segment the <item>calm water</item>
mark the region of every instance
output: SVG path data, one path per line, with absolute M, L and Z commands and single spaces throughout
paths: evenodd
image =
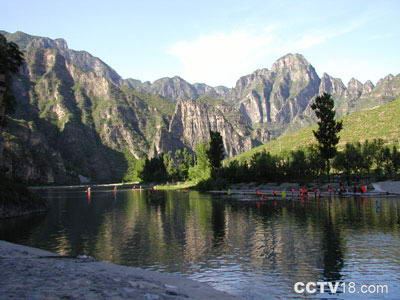
M 215 288 L 252 299 L 300 297 L 293 292 L 294 282 L 325 281 L 356 282 L 356 288 L 364 284 L 388 284 L 389 294 L 368 295 L 369 298 L 400 299 L 400 199 L 340 199 L 316 201 L 312 199 L 305 201 L 246 202 L 195 192 L 160 192 L 126 190 L 115 193 L 109 191 L 93 192 L 90 200 L 84 192 L 71 192 L 49 191 L 43 194 L 51 203 L 50 212 L 46 215 L 0 221 L 0 239 L 53 251 L 67 255 L 86 254 L 105 261 L 155 270 L 185 274 L 191 278 L 211 284 Z M 314 298 L 365 298 L 365 295 L 342 293 L 332 295 L 326 293 L 310 296 Z

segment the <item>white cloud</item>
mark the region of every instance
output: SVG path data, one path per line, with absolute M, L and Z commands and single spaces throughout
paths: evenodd
M 249 66 L 253 66 L 256 61 L 264 54 L 263 50 L 267 49 L 274 39 L 270 34 L 258 34 L 243 30 L 226 33 L 214 33 L 207 35 L 201 36 L 195 40 L 178 42 L 169 49 L 169 53 L 177 57 L 183 66 L 183 77 L 192 82 L 196 81 L 214 84 L 227 84 L 232 85 L 244 71 L 246 72 Z
M 332 31 L 326 30 L 305 32 L 293 38 L 285 35 L 284 27 L 277 25 L 270 26 L 258 31 L 248 29 L 239 30 L 228 32 L 216 32 L 201 36 L 192 40 L 178 42 L 168 49 L 168 53 L 178 58 L 182 66 L 182 77 L 191 82 L 204 82 L 211 85 L 222 85 L 233 86 L 238 78 L 261 67 L 270 67 L 270 64 L 277 58 L 291 52 L 299 52 L 323 43 L 330 39 L 349 32 L 355 29 L 359 24 L 352 26 L 348 26 L 344 29 Z

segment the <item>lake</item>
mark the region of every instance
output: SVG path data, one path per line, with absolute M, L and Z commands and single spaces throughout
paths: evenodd
M 400 199 L 370 199 L 354 198 L 323 200 L 310 199 L 306 200 L 262 201 L 242 201 L 230 199 L 226 196 L 214 195 L 192 191 L 154 191 L 146 190 L 92 191 L 90 199 L 82 190 L 69 191 L 49 190 L 41 194 L 50 201 L 50 210 L 47 214 L 0 221 L 0 239 L 56 252 L 63 255 L 86 254 L 105 261 L 153 270 L 183 274 L 193 279 L 208 283 L 217 289 L 252 299 L 305 297 L 295 294 L 293 287 L 296 282 L 336 281 L 347 285 L 354 281 L 358 292 L 361 284 L 376 285 L 387 285 L 389 294 L 368 294 L 368 298 L 400 299 Z M 364 299 L 366 294 L 344 292 L 342 284 L 337 294 L 315 293 L 311 298 L 354 299 Z

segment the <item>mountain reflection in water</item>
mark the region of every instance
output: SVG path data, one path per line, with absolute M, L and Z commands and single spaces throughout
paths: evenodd
M 105 261 L 155 270 L 185 274 L 194 279 L 206 282 L 221 290 L 250 298 L 278 297 L 289 298 L 294 297 L 293 284 L 298 281 L 352 281 L 358 284 L 388 284 L 390 298 L 400 294 L 400 199 L 338 199 L 326 200 L 243 202 L 219 196 L 191 191 L 144 191 L 121 190 L 115 193 L 108 191 L 93 191 L 89 200 L 83 191 L 53 191 L 43 193 L 44 197 L 50 199 L 51 209 L 47 215 L 35 216 L 0 221 L 0 239 L 49 250 L 65 255 L 86 254 Z M 339 294 L 338 298 L 357 298 L 354 294 Z

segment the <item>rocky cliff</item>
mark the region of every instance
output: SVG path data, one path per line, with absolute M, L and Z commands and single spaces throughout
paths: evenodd
M 196 123 L 201 129 L 192 132 L 191 141 L 187 143 L 187 136 L 170 130 L 180 117 L 178 108 L 189 111 L 192 104 L 183 100 L 175 107 L 174 102 L 181 98 L 194 98 L 214 92 L 212 88 L 205 85 L 198 85 L 197 89 L 180 78 L 162 79 L 152 84 L 150 89 L 145 88 L 146 84 L 132 80 L 121 80 L 117 73 L 100 60 L 85 52 L 70 50 L 64 40 L 35 37 L 20 33 L 6 35 L 9 39 L 19 43 L 24 52 L 25 62 L 13 84 L 13 92 L 17 100 L 16 112 L 10 119 L 10 126 L 1 132 L 5 142 L 6 166 L 10 172 L 32 183 L 63 183 L 77 181 L 80 175 L 96 181 L 119 180 L 127 167 L 126 160 L 127 156 L 141 158 L 153 153 L 155 147 L 158 153 L 186 146 L 193 148 L 196 143 L 205 139 L 205 132 L 210 128 L 217 128 L 223 131 L 227 153 L 232 155 L 251 148 L 252 143 L 258 144 L 250 127 L 224 115 L 227 111 L 221 112 L 211 104 L 203 103 L 200 110 L 209 111 L 210 119 L 203 119 L 204 114 L 193 115 L 185 114 L 180 120 L 184 127 L 191 122 Z M 170 136 L 176 137 L 180 143 L 170 143 Z M 219 87 L 220 93 L 225 90 Z
M 290 123 L 296 116 L 301 115 L 308 104 L 318 93 L 320 83 L 320 79 L 314 69 L 305 59 L 301 54 L 288 54 L 274 63 L 271 70 L 265 69 L 258 70 L 251 74 L 240 78 L 237 82 L 231 93 L 231 100 L 237 103 L 240 112 L 249 120 L 252 125 L 259 124 L 264 124 L 273 131 L 275 136 L 279 135 Z
M 233 156 L 261 144 L 261 141 L 268 139 L 268 132 L 253 131 L 252 127 L 234 107 L 221 102 L 217 104 L 210 104 L 202 100 L 192 101 L 194 100 L 179 100 L 176 106 L 176 110 L 170 122 L 168 131 L 162 129 L 153 146 L 154 152 L 164 152 L 183 147 L 193 149 L 199 141 L 207 141 L 209 138 L 209 130 L 221 132 L 225 149 L 227 156 Z
M 10 120 L 10 126 L 2 131 L 7 167 L 10 171 L 31 182 L 67 182 L 76 181 L 79 175 L 98 181 L 119 180 L 127 167 L 127 157 L 139 158 L 185 147 L 192 149 L 200 141 L 207 140 L 209 129 L 221 132 L 226 152 L 230 157 L 278 136 L 285 132 L 292 131 L 316 121 L 310 106 L 315 96 L 323 92 L 331 93 L 335 99 L 338 114 L 343 115 L 389 102 L 400 96 L 400 74 L 396 76 L 390 75 L 379 81 L 375 87 L 370 81 L 363 83 L 353 79 L 345 86 L 341 80 L 324 73 L 321 79 L 311 64 L 301 54 L 288 54 L 277 60 L 270 69 L 260 69 L 239 79 L 234 88 L 212 87 L 202 83 L 189 83 L 180 77 L 162 78 L 151 83 L 133 79 L 123 79 L 106 63 L 84 51 L 71 50 L 63 39 L 52 39 L 33 36 L 20 32 L 12 34 L 0 31 L 9 40 L 18 44 L 25 54 L 25 62 L 14 82 L 13 91 L 17 101 L 16 111 Z
M 124 81 L 124 84 L 129 87 L 144 92 L 161 96 L 175 103 L 179 100 L 196 99 L 203 96 L 222 98 L 226 97 L 231 90 L 224 86 L 212 87 L 202 83 L 197 83 L 191 84 L 178 76 L 176 76 L 171 78 L 167 77 L 159 79 L 151 83 L 149 81 L 141 82 L 140 80 L 129 78 Z
M 156 133 L 156 128 L 168 125 L 169 117 L 161 112 L 154 106 L 148 105 L 149 99 L 140 98 L 132 91 L 122 89 L 119 85 L 119 78 L 114 71 L 102 62 L 86 53 L 70 51 L 64 41 L 33 37 L 24 47 L 25 63 L 14 82 L 13 91 L 18 102 L 14 119 L 22 119 L 30 125 L 20 124 L 7 128 L 3 135 L 10 138 L 5 144 L 8 155 L 7 165 L 10 171 L 31 182 L 69 182 L 77 179 L 81 175 L 99 181 L 118 180 L 126 167 L 125 156 L 130 155 L 137 158 L 145 156 L 149 147 L 149 142 Z M 37 143 L 43 148 L 41 152 L 36 149 Z M 54 156 L 54 160 L 47 159 Z

